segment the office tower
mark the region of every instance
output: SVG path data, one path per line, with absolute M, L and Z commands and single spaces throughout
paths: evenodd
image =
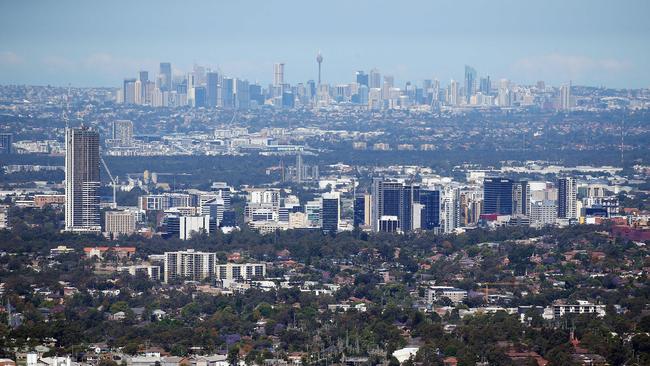
M 521 181 L 513 183 L 513 214 L 528 215 L 528 209 L 530 192 L 530 188 L 527 181 Z
M 234 82 L 233 78 L 228 78 L 224 77 L 222 80 L 221 89 L 221 107 L 225 109 L 230 109 L 234 108 Z
M 353 226 L 356 227 L 362 226 L 366 224 L 365 219 L 365 201 L 366 195 L 362 195 L 354 198 L 353 217 Z
M 112 128 L 112 139 L 116 141 L 121 146 L 130 146 L 132 142 L 133 138 L 133 125 L 132 121 L 128 120 L 114 120 Z
M 262 88 L 260 85 L 256 84 L 250 84 L 249 87 L 249 97 L 251 102 L 255 102 L 256 104 L 260 106 L 264 104 L 264 96 L 262 93 Z
M 148 71 L 145 71 L 143 70 L 138 72 L 138 80 L 142 82 L 143 84 L 147 82 L 148 82 Z
M 248 81 L 240 79 L 235 79 L 234 84 L 234 94 L 235 108 L 240 110 L 249 108 L 250 102 L 249 85 Z
M 358 104 L 365 106 L 369 104 L 369 90 L 367 86 L 362 84 L 359 88 L 358 93 Z
M 86 127 L 67 129 L 66 134 L 65 179 L 65 231 L 86 232 L 99 232 L 101 228 L 98 189 L 100 185 L 100 177 L 99 166 L 100 162 L 99 147 L 99 133 Z
M 13 134 L 11 133 L 1 133 L 0 136 L 0 154 L 12 154 L 13 152 Z
M 499 81 L 499 85 L 497 99 L 498 105 L 501 107 L 507 107 L 511 105 L 510 82 L 506 79 L 502 79 Z
M 149 81 L 148 76 L 148 71 L 138 71 L 138 81 L 140 82 L 139 93 L 136 93 L 139 99 L 139 103 L 136 104 L 145 104 L 146 99 L 147 95 L 147 86 Z
M 367 88 L 369 85 L 369 75 L 367 74 L 365 74 L 365 72 L 361 70 L 360 70 L 356 72 L 356 83 L 360 85 L 365 85 Z
M 459 104 L 459 97 L 458 82 L 452 79 L 449 86 L 448 96 L 447 100 L 448 104 L 454 106 Z
M 489 95 L 491 91 L 491 83 L 489 75 L 488 77 L 480 78 L 480 86 L 479 90 L 482 94 L 487 95 Z
M 216 257 L 216 253 L 196 252 L 192 249 L 188 249 L 184 251 L 170 252 L 164 252 L 164 283 L 170 283 L 170 281 L 180 280 L 201 281 L 205 279 L 213 279 L 215 274 Z
M 475 69 L 470 66 L 465 65 L 465 76 L 464 80 L 465 84 L 464 83 L 465 93 L 465 103 L 469 104 L 471 96 L 475 94 L 476 90 L 476 83 L 477 73 Z
M 413 229 L 413 203 L 418 203 L 420 199 L 419 196 L 420 189 L 418 185 L 406 185 L 400 182 L 384 180 L 381 178 L 373 178 L 372 193 L 372 212 L 371 216 L 373 231 L 378 231 L 378 224 L 381 217 L 386 216 L 397 216 L 399 229 L 404 232 L 409 231 Z
M 318 51 L 317 55 L 316 60 L 318 64 L 318 85 L 321 85 L 321 68 L 323 60 L 323 57 L 320 51 Z
M 218 96 L 219 74 L 216 72 L 208 72 L 206 75 L 206 106 L 213 108 L 217 106 Z
M 513 182 L 511 179 L 494 177 L 484 179 L 484 198 L 483 213 L 486 214 L 511 215 L 513 212 L 513 202 L 512 198 L 513 194 Z
M 204 107 L 206 106 L 206 87 L 202 86 L 196 86 L 192 89 L 194 90 L 193 101 L 193 106 L 197 108 Z
M 374 68 L 372 69 L 371 69 L 368 76 L 369 88 L 381 88 L 381 75 L 378 69 Z
M 324 233 L 337 233 L 340 219 L 340 198 L 338 194 L 334 193 L 324 193 L 322 196 L 322 209 L 321 213 L 322 221 L 322 229 Z
M 420 190 L 420 204 L 423 205 L 423 208 L 421 216 L 421 225 L 420 225 L 423 230 L 433 230 L 436 228 L 440 227 L 440 190 Z
M 167 62 L 160 62 L 159 76 L 161 77 L 161 82 L 159 88 L 163 91 L 172 91 L 172 72 L 171 63 Z
M 571 86 L 570 84 L 568 85 L 564 85 L 560 87 L 560 96 L 559 109 L 563 111 L 569 111 L 571 107 L 571 99 L 570 92 Z
M 570 177 L 558 178 L 558 194 L 557 217 L 564 219 L 574 219 L 578 218 L 577 205 L 577 183 L 575 179 Z
M 123 88 L 123 96 L 124 104 L 135 104 L 136 100 L 135 88 L 136 80 L 135 78 L 126 78 L 128 79 L 124 79 Z
M 274 81 L 273 86 L 276 87 L 280 87 L 284 85 L 284 68 L 285 64 L 283 63 L 275 63 L 274 66 Z
M 399 217 L 400 223 L 400 228 L 405 232 L 414 230 L 413 217 L 414 219 L 414 204 L 419 203 L 420 197 L 420 189 L 419 185 L 412 184 L 408 184 L 403 186 L 402 193 L 402 198 Z M 417 227 L 419 227 L 421 223 L 417 223 Z

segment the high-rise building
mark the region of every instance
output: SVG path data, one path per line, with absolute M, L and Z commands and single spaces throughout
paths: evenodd
M 443 233 L 452 233 L 456 228 L 460 227 L 461 218 L 460 205 L 460 188 L 449 187 L 445 187 L 442 203 L 442 213 Z
M 65 231 L 84 232 L 99 232 L 101 228 L 98 189 L 100 185 L 100 173 L 99 136 L 98 132 L 85 127 L 68 129 L 66 133 L 65 182 Z
M 138 81 L 134 78 L 126 78 L 128 79 L 124 79 L 123 88 L 123 98 L 124 104 L 135 104 L 136 102 L 136 81 Z
M 577 184 L 575 179 L 570 177 L 566 177 L 558 179 L 558 194 L 557 217 L 564 219 L 578 219 L 577 204 Z
M 454 80 L 451 80 L 449 87 L 448 96 L 447 100 L 448 104 L 454 106 L 459 104 L 459 97 L 458 82 Z
M 560 87 L 559 109 L 563 111 L 567 111 L 570 110 L 571 106 L 571 86 L 570 84 L 568 85 L 564 85 Z
M 371 215 L 373 231 L 378 231 L 379 219 L 384 216 L 392 216 L 397 217 L 399 229 L 404 232 L 413 230 L 413 204 L 420 201 L 419 195 L 420 189 L 418 185 L 409 184 L 405 184 L 401 182 L 385 180 L 381 178 L 374 178 L 372 188 L 372 213 Z
M 149 81 L 148 76 L 148 71 L 143 70 L 138 72 L 138 80 L 136 80 L 140 82 L 140 89 L 138 94 L 139 102 L 138 104 L 144 104 L 146 99 L 147 93 L 147 86 Z
M 0 136 L 0 154 L 12 154 L 13 152 L 13 134 L 11 133 L 1 133 Z
M 353 223 L 354 227 L 362 226 L 366 224 L 365 219 L 365 201 L 366 195 L 362 195 L 354 198 L 353 217 Z
M 130 146 L 132 142 L 133 138 L 133 125 L 132 121 L 128 120 L 114 120 L 112 128 L 112 139 L 116 141 L 121 146 Z
M 513 212 L 513 182 L 511 179 L 494 177 L 484 179 L 484 198 L 483 213 L 488 214 L 511 215 Z
M 326 193 L 322 195 L 322 208 L 321 212 L 322 222 L 322 229 L 324 233 L 337 233 L 340 219 L 340 198 L 338 194 L 334 193 Z
M 221 107 L 225 109 L 230 109 L 234 108 L 234 78 L 225 77 L 222 79 L 221 90 Z
M 513 214 L 518 215 L 528 215 L 528 209 L 530 192 L 530 188 L 527 181 L 522 181 L 513 183 Z
M 375 68 L 373 68 L 370 72 L 368 76 L 369 88 L 381 88 L 381 75 L 379 71 Z
M 497 99 L 499 107 L 509 107 L 511 104 L 511 100 L 510 83 L 508 79 L 502 79 L 499 81 L 499 85 Z
M 471 96 L 475 94 L 476 90 L 476 85 L 477 73 L 475 69 L 471 66 L 465 65 L 465 79 L 464 77 L 465 99 L 466 103 L 469 104 Z
M 274 81 L 273 86 L 276 87 L 280 87 L 284 85 L 284 68 L 285 64 L 283 63 L 275 63 L 274 66 Z
M 234 84 L 234 96 L 235 108 L 240 110 L 244 109 L 248 109 L 250 105 L 249 82 L 246 80 L 239 79 L 235 79 Z
M 206 75 L 206 106 L 214 108 L 218 105 L 218 97 L 219 75 L 217 72 L 208 72 Z
M 161 62 L 159 72 L 161 82 L 159 87 L 162 92 L 166 91 L 168 92 L 172 90 L 172 72 L 171 63 L 167 62 Z
M 369 75 L 367 74 L 365 74 L 365 72 L 361 70 L 360 70 L 356 72 L 356 83 L 360 85 L 365 85 L 367 88 L 369 85 Z
M 164 252 L 164 282 L 168 283 L 171 281 L 180 280 L 201 281 L 205 279 L 213 279 L 215 275 L 216 253 L 195 252 L 192 248 L 184 251 L 168 252 Z
M 489 76 L 484 77 L 480 78 L 480 84 L 479 91 L 484 95 L 489 95 L 491 91 L 491 81 Z
M 421 228 L 424 230 L 434 230 L 440 226 L 440 191 L 436 190 L 420 190 L 420 202 L 423 206 L 421 217 Z

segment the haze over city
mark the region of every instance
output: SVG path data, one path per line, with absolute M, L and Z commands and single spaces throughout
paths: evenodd
M 633 0 L 461 1 L 294 1 L 42 1 L 0 0 L 0 366 L 650 366 L 650 63 L 650 2 Z
M 650 27 L 646 17 L 650 9 L 647 1 L 529 1 L 410 1 L 399 3 L 384 1 L 328 1 L 315 4 L 302 1 L 265 1 L 225 2 L 118 1 L 91 3 L 65 0 L 55 1 L 1 2 L 0 9 L 0 83 L 90 86 L 117 86 L 116 81 L 141 69 L 154 70 L 159 60 L 171 61 L 176 72 L 186 72 L 196 63 L 265 84 L 271 81 L 272 63 L 287 63 L 287 80 L 293 84 L 315 78 L 314 56 L 319 49 L 325 57 L 324 80 L 331 83 L 347 82 L 355 70 L 377 68 L 393 75 L 398 83 L 433 78 L 445 81 L 462 77 L 462 65 L 469 64 L 496 79 L 507 78 L 525 85 L 541 80 L 557 85 L 571 81 L 576 85 L 634 88 L 650 86 L 650 48 L 647 43 Z

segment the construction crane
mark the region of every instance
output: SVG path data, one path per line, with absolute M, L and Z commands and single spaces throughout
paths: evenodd
M 512 286 L 514 287 L 519 286 L 523 286 L 526 284 L 515 282 L 490 282 L 486 283 L 477 283 L 478 287 L 485 286 L 484 293 L 485 302 L 488 303 L 489 297 L 489 290 L 488 286 Z
M 107 173 L 111 181 L 111 185 L 113 189 L 113 198 L 111 206 L 113 208 L 117 208 L 116 197 L 116 188 L 118 183 L 117 178 L 116 176 L 114 179 L 103 157 L 100 158 L 100 159 L 103 165 L 103 166 Z

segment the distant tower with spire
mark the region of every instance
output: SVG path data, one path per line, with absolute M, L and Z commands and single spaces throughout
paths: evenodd
M 323 57 L 320 51 L 320 49 L 317 54 L 316 60 L 318 64 L 318 85 L 322 84 L 321 83 L 321 65 L 323 61 Z

